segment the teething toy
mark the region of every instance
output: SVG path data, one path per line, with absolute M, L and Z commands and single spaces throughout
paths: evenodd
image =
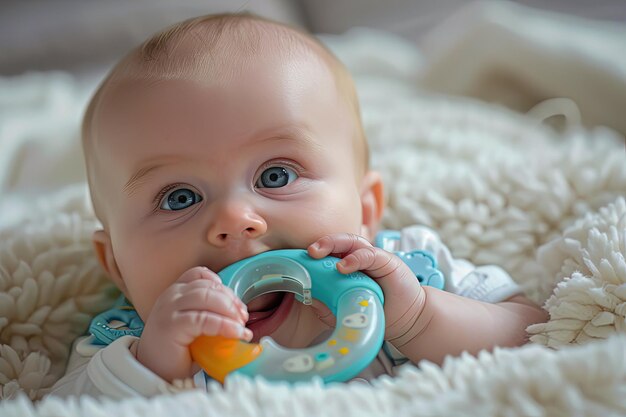
M 317 375 L 325 382 L 350 380 L 373 360 L 382 344 L 384 331 L 383 293 L 378 285 L 365 274 L 358 272 L 345 275 L 338 272 L 335 266 L 339 259 L 331 257 L 318 260 L 309 257 L 306 251 L 293 249 L 266 252 L 231 265 L 218 273 L 224 284 L 232 288 L 245 303 L 265 293 L 280 291 L 292 292 L 300 303 L 311 304 L 314 298 L 324 303 L 336 317 L 337 325 L 331 336 L 323 343 L 304 349 L 288 349 L 279 345 L 269 337 L 262 338 L 259 343 L 247 343 L 237 340 L 214 336 L 200 336 L 189 346 L 192 356 L 210 376 L 223 383 L 228 374 L 239 373 L 250 376 L 261 375 L 270 380 L 302 381 Z M 139 337 L 143 330 L 143 322 L 131 304 L 121 295 L 112 308 L 97 315 L 90 323 L 91 343 L 98 346 L 107 345 L 118 338 L 129 335 Z M 444 279 L 433 256 L 425 251 L 402 252 L 397 250 L 400 245 L 400 232 L 382 231 L 376 238 L 376 246 L 395 253 L 409 266 L 421 284 L 444 289 Z
M 336 270 L 337 258 L 312 259 L 305 250 L 287 249 L 266 252 L 230 265 L 218 273 L 224 285 L 230 287 L 245 304 L 257 296 L 272 292 L 281 291 L 294 293 L 297 301 L 309 306 L 314 298 L 323 302 L 336 317 L 336 328 L 326 341 L 303 349 L 290 349 L 279 345 L 269 336 L 262 337 L 258 344 L 215 336 L 201 336 L 191 344 L 190 349 L 193 359 L 212 377 L 221 382 L 230 374 L 238 373 L 250 376 L 261 375 L 269 380 L 302 381 L 318 376 L 325 382 L 346 381 L 354 377 L 374 359 L 382 345 L 385 327 L 382 290 L 371 278 L 360 272 L 343 275 Z

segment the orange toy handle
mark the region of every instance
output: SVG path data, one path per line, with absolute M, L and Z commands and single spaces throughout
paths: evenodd
M 194 361 L 200 365 L 208 375 L 217 380 L 223 384 L 227 375 L 233 371 L 242 367 L 255 360 L 262 352 L 262 345 L 253 343 L 247 343 L 237 339 L 226 338 L 221 336 L 200 336 L 191 343 L 190 348 L 191 355 Z

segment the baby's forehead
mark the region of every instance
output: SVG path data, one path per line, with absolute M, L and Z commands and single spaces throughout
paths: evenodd
M 308 60 L 307 66 L 317 62 L 319 68 L 335 72 L 341 64 L 323 45 L 314 38 L 293 28 L 276 23 L 254 18 L 231 18 L 227 20 L 228 24 L 218 24 L 211 19 L 195 25 L 180 24 L 178 29 L 167 31 L 152 38 L 134 50 L 113 69 L 111 78 L 129 76 L 159 79 L 193 77 L 212 81 L 221 78 L 236 77 L 244 68 L 253 68 L 259 60 L 263 60 L 265 65 L 274 61 L 277 66 L 286 61 L 297 60 L 301 62 Z
M 225 48 L 218 53 L 212 52 L 192 53 L 198 45 L 191 46 L 183 44 L 167 59 L 160 63 L 141 60 L 137 57 L 116 69 L 100 90 L 92 117 L 93 130 L 114 129 L 118 121 L 149 114 L 151 109 L 166 100 L 175 101 L 184 106 L 200 106 L 206 104 L 196 100 L 203 92 L 212 91 L 217 103 L 221 98 L 226 106 L 231 100 L 229 92 L 239 91 L 244 85 L 250 97 L 261 106 L 274 96 L 282 93 L 283 87 L 293 81 L 288 78 L 315 80 L 317 90 L 338 97 L 345 96 L 343 101 L 350 104 L 354 101 L 350 92 L 342 90 L 345 86 L 323 57 L 316 51 L 305 49 L 295 51 L 288 48 L 275 48 L 265 51 L 262 47 L 255 51 L 238 48 L 227 53 Z M 185 39 L 191 43 L 197 42 L 193 39 Z
M 354 109 L 355 121 L 360 125 L 358 106 L 353 84 L 347 71 L 337 59 L 314 39 L 291 28 L 261 20 L 252 19 L 223 30 L 217 35 L 212 25 L 197 25 L 167 36 L 156 36 L 132 52 L 115 67 L 94 98 L 85 118 L 84 140 L 86 153 L 95 150 L 88 142 L 105 140 L 102 127 L 109 132 L 117 128 L 110 117 L 102 117 L 103 108 L 122 119 L 137 114 L 137 107 L 133 105 L 135 95 L 153 94 L 155 85 L 171 81 L 188 81 L 192 83 L 210 84 L 215 83 L 219 84 L 244 81 L 253 74 L 256 78 L 262 67 L 266 76 L 280 77 L 280 68 L 288 65 L 301 73 L 314 71 L 326 73 L 318 89 L 334 91 Z M 175 94 L 182 96 L 186 93 L 180 88 Z
M 127 72 L 118 74 L 106 83 L 99 95 L 97 107 L 93 111 L 93 126 L 99 130 L 104 126 L 115 125 L 121 120 L 134 120 L 157 115 L 155 109 L 163 109 L 171 102 L 188 109 L 190 114 L 195 113 L 200 108 L 209 116 L 221 112 L 221 107 L 232 106 L 240 106 L 239 100 L 243 102 L 249 101 L 260 107 L 259 112 L 277 97 L 283 97 L 286 91 L 297 90 L 307 83 L 315 83 L 315 92 L 330 97 L 342 97 L 342 93 L 338 88 L 334 75 L 325 64 L 309 55 L 296 57 L 279 51 L 257 58 L 251 66 L 246 57 L 227 56 L 219 65 L 203 62 L 157 74 L 140 68 Z

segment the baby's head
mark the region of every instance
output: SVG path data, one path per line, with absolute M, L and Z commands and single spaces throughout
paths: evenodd
M 382 214 L 382 186 L 379 176 L 368 169 L 367 152 L 354 86 L 345 67 L 316 40 L 293 28 L 248 15 L 220 15 L 189 20 L 158 34 L 128 54 L 111 72 L 92 99 L 86 114 L 83 129 L 83 141 L 93 205 L 104 228 L 94 234 L 95 249 L 103 266 L 145 320 L 158 296 L 186 270 L 195 266 L 206 266 L 217 272 L 237 260 L 272 249 L 305 248 L 323 235 L 342 232 L 359 234 L 370 239 Z

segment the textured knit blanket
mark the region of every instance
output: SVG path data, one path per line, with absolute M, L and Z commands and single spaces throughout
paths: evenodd
M 30 75 L 0 82 L 0 96 L 19 99 L 0 103 L 10 116 L 0 120 L 0 146 L 0 185 L 4 194 L 0 201 L 0 399 L 0 416 L 194 416 L 452 416 L 600 416 L 626 415 L 626 158 L 623 135 L 606 128 L 583 129 L 569 106 L 561 106 L 567 122 L 559 131 L 546 125 L 535 111 L 525 115 L 479 101 L 425 93 L 416 87 L 419 77 L 411 77 L 424 58 L 396 40 L 369 33 L 326 40 L 355 71 L 374 168 L 384 173 L 388 203 L 383 226 L 390 229 L 420 223 L 437 229 L 454 254 L 478 264 L 495 263 L 506 269 L 531 297 L 550 312 L 549 322 L 528 327 L 530 343 L 521 347 L 447 358 L 441 367 L 427 362 L 406 366 L 397 378 L 381 377 L 372 384 L 296 385 L 268 384 L 262 380 L 230 379 L 224 387 L 213 385 L 208 393 L 194 390 L 149 399 L 137 398 L 120 401 L 42 397 L 63 374 L 73 339 L 84 333 L 91 317 L 111 304 L 116 292 L 100 270 L 91 249 L 90 236 L 97 224 L 89 205 L 77 145 L 79 111 L 93 85 L 85 87 L 64 74 Z M 375 42 L 388 55 L 372 57 L 363 46 Z M 52 138 L 61 138 L 52 152 L 41 152 Z M 37 180 L 45 192 L 22 191 Z M 32 176 L 34 166 L 38 166 L 39 179 Z

